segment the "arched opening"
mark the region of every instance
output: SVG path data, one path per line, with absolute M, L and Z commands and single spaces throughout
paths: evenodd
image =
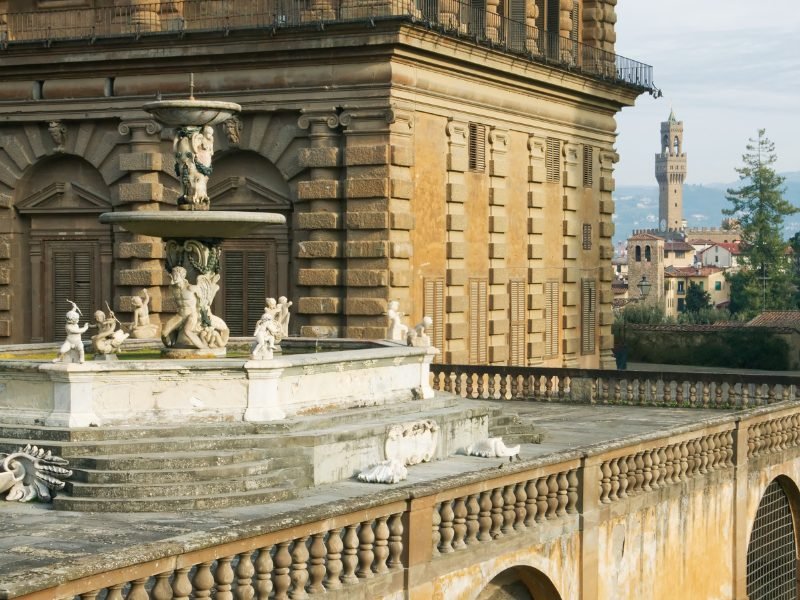
M 651 262 L 652 257 L 651 252 L 651 248 L 648 244 L 645 248 L 645 261 L 650 262 Z
M 214 169 L 209 181 L 209 192 L 212 210 L 231 210 L 276 212 L 285 215 L 287 224 L 264 226 L 246 237 L 224 241 L 222 248 L 222 277 L 220 290 L 215 299 L 214 311 L 223 318 L 234 336 L 248 336 L 252 334 L 256 322 L 262 314 L 266 297 L 291 296 L 290 267 L 290 229 L 292 205 L 290 188 L 278 169 L 269 161 L 255 152 L 234 150 L 214 156 Z
M 15 192 L 14 203 L 24 234 L 18 239 L 22 256 L 27 258 L 26 264 L 21 264 L 15 287 L 18 296 L 29 301 L 16 309 L 14 316 L 19 320 L 21 332 L 14 332 L 12 340 L 37 342 L 58 340 L 64 336 L 64 316 L 70 306 L 67 300 L 74 301 L 86 317 L 112 299 L 112 228 L 97 221 L 98 214 L 111 210 L 109 189 L 98 170 L 84 159 L 71 155 L 56 155 L 37 162 L 25 171 Z
M 680 155 L 680 141 L 678 136 L 675 136 L 674 141 L 674 152 L 675 156 Z
M 516 566 L 505 570 L 495 576 L 477 596 L 477 600 L 561 600 L 561 596 L 553 584 L 545 574 L 538 570 L 527 566 Z
M 748 545 L 746 562 L 747 566 L 747 592 L 749 600 L 796 600 L 798 596 L 797 569 L 797 541 L 794 523 L 794 509 L 798 501 L 796 488 L 783 478 L 779 477 L 772 481 L 767 487 L 758 506 Z M 792 499 L 786 487 L 791 490 Z
M 641 247 L 637 245 L 635 248 L 635 261 L 637 262 L 641 262 Z

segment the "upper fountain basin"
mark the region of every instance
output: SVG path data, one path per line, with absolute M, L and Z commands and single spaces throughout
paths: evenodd
M 236 103 L 219 101 L 188 99 L 181 100 L 170 100 L 150 102 L 143 105 L 143 109 L 154 116 L 157 121 L 168 126 L 201 126 L 218 124 L 230 118 L 235 114 L 241 111 L 241 106 Z
M 195 212 L 179 211 L 152 212 L 146 211 L 127 211 L 101 214 L 99 218 L 100 223 L 117 225 L 132 233 L 169 239 L 186 238 L 208 238 L 223 239 L 241 237 L 264 225 L 285 223 L 285 218 L 282 214 L 272 213 L 232 211 L 199 211 Z

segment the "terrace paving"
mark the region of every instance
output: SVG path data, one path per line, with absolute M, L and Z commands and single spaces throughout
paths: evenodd
M 90 513 L 55 511 L 43 504 L 0 503 L 0 519 L 3 524 L 0 540 L 0 599 L 54 585 L 77 577 L 280 529 L 338 514 L 347 514 L 358 509 L 427 494 L 495 475 L 499 467 L 509 473 L 576 458 L 589 451 L 634 444 L 642 440 L 660 437 L 728 418 L 737 411 L 708 409 L 600 406 L 514 401 L 499 402 L 462 400 L 466 405 L 485 406 L 487 402 L 502 405 L 505 411 L 518 414 L 521 421 L 546 434 L 542 444 L 523 444 L 520 461 L 510 463 L 504 459 L 486 459 L 455 454 L 445 460 L 410 467 L 407 481 L 393 485 L 368 484 L 352 480 L 312 488 L 299 497 L 274 503 L 216 510 L 173 513 Z

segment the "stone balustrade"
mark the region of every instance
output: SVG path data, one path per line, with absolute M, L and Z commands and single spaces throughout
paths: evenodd
M 747 441 L 747 451 L 748 457 L 755 457 L 782 451 L 800 446 L 800 414 L 793 412 L 775 417 L 770 416 L 760 419 L 754 419 L 748 428 Z
M 775 375 L 752 375 L 717 373 L 646 371 L 629 371 L 471 365 L 442 365 L 431 365 L 431 384 L 433 389 L 454 393 L 466 398 L 499 400 L 506 399 L 626 405 L 667 406 L 707 408 L 749 408 L 797 399 L 797 378 Z

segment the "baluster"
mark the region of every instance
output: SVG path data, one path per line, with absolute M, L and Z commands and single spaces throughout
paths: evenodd
M 446 391 L 455 394 L 461 395 L 460 390 L 457 385 L 457 380 L 455 372 L 451 372 L 447 375 L 446 384 Z
M 548 490 L 547 477 L 538 478 L 536 485 L 537 497 L 537 510 L 535 518 L 536 522 L 545 522 L 548 507 L 547 496 Z
M 569 377 L 559 377 L 559 396 L 558 394 L 559 400 L 563 401 L 567 396 L 567 391 L 570 387 L 570 381 Z
M 481 373 L 477 374 L 476 373 L 477 391 L 477 399 L 485 399 L 489 396 L 486 393 L 486 388 L 488 387 L 485 382 L 485 378 L 489 378 L 485 374 Z
M 255 584 L 255 591 L 257 600 L 267 600 L 273 589 L 272 574 L 273 566 L 273 562 L 271 554 L 271 546 L 267 546 L 259 549 L 255 564 L 256 579 Z
M 694 464 L 693 471 L 692 475 L 697 475 L 701 473 L 702 465 L 702 446 L 700 438 L 695 438 L 692 445 L 693 449 Z
M 211 596 L 211 590 L 214 584 L 214 579 L 211 573 L 211 568 L 212 562 L 210 561 L 198 564 L 192 581 L 194 595 L 193 593 L 194 598 L 207 598 Z
M 432 544 L 433 542 L 432 551 L 433 555 L 439 554 L 439 550 L 438 547 L 441 541 L 441 519 L 440 515 L 441 505 L 434 505 L 432 513 Z
M 334 590 L 342 587 L 340 576 L 343 570 L 342 553 L 344 546 L 341 536 L 341 528 L 335 528 L 330 531 L 328 535 L 326 545 L 327 557 L 327 565 L 324 586 L 327 590 Z
M 492 523 L 491 534 L 493 539 L 496 539 L 502 536 L 503 514 L 503 501 L 502 488 L 494 488 L 491 495 L 492 505 L 491 513 Z
M 646 405 L 646 382 L 639 378 L 636 378 L 636 387 L 637 401 L 639 405 Z
M 522 399 L 527 399 L 531 397 L 532 381 L 532 376 L 526 375 L 521 375 L 522 385 Z
M 650 487 L 652 490 L 656 490 L 660 487 L 658 479 L 659 479 L 661 469 L 660 456 L 659 458 L 658 448 L 653 448 L 649 453 L 651 461 L 651 468 L 650 472 L 651 474 Z
M 714 383 L 714 394 L 715 398 L 714 403 L 716 408 L 722 408 L 723 404 L 722 388 L 722 384 L 718 381 Z
M 633 382 L 631 379 L 627 379 L 626 384 L 626 398 L 625 396 L 626 404 L 633 405 Z
M 482 491 L 480 497 L 479 528 L 478 541 L 490 541 L 492 538 L 491 532 L 492 526 L 491 512 L 492 508 L 491 491 Z
M 614 379 L 614 404 L 621 405 L 621 387 L 619 379 Z
M 679 380 L 675 382 L 676 384 L 676 405 L 679 407 L 685 407 L 684 400 L 684 381 Z
M 598 395 L 598 379 L 593 377 L 590 381 L 590 404 L 595 404 L 601 401 Z
M 704 408 L 708 408 L 710 398 L 711 382 L 703 380 L 698 383 L 701 387 L 702 399 L 702 405 Z
M 474 374 L 465 374 L 466 379 L 465 382 L 466 383 L 465 388 L 465 396 L 462 394 L 465 398 L 473 398 L 473 391 L 474 387 L 473 380 Z
M 567 501 L 566 512 L 569 514 L 577 514 L 577 506 L 579 497 L 578 492 L 578 479 L 577 470 L 573 469 L 567 473 Z
M 372 567 L 374 559 L 374 546 L 375 536 L 372 527 L 371 521 L 363 521 L 359 529 L 358 564 L 358 568 L 356 572 L 356 576 L 361 579 L 368 579 L 373 577 Z
M 756 425 L 749 425 L 747 432 L 748 456 L 753 456 L 756 451 Z
M 628 479 L 627 492 L 628 496 L 634 495 L 642 491 L 636 487 L 637 483 L 636 478 L 636 461 L 635 454 L 631 454 L 626 458 L 627 466 L 627 475 Z
M 527 513 L 526 505 L 527 495 L 525 487 L 527 482 L 521 482 L 516 485 L 514 493 L 516 499 L 515 504 L 515 519 L 514 526 L 515 530 L 520 531 L 527 529 L 525 523 Z
M 172 588 L 169 581 L 171 574 L 169 571 L 156 575 L 156 582 L 151 592 L 152 600 L 172 600 L 173 597 Z M 84 598 L 83 593 L 81 596 L 81 600 L 91 600 L 88 598 Z M 95 596 L 98 592 L 94 592 Z M 94 600 L 94 596 L 90 599 Z
M 309 536 L 304 536 L 294 541 L 291 556 L 292 561 L 291 565 L 290 578 L 292 584 L 292 590 L 289 595 L 292 600 L 300 600 L 308 597 L 305 588 L 309 575 L 307 568 L 309 556 L 309 552 L 306 545 Z
M 526 482 L 526 511 L 525 526 L 529 528 L 533 527 L 536 521 L 537 509 L 537 495 L 538 495 L 536 487 L 537 479 L 531 479 Z
M 93 590 L 95 591 L 84 592 L 79 595 L 80 600 L 96 600 L 97 597 L 101 590 Z M 170 594 L 167 598 L 171 599 L 171 589 Z M 155 593 L 155 587 L 154 590 Z
M 465 541 L 467 545 L 473 544 L 478 542 L 479 522 L 480 505 L 478 501 L 478 494 L 472 494 L 468 497 L 467 506 L 466 533 L 466 537 Z
M 548 520 L 556 518 L 556 512 L 558 508 L 558 501 L 557 497 L 558 493 L 558 484 L 556 474 L 552 474 L 547 477 L 548 494 L 547 492 L 547 512 L 545 516 Z
M 341 580 L 343 584 L 348 585 L 357 583 L 358 579 L 355 573 L 358 562 L 357 554 L 359 542 L 357 532 L 358 524 L 346 525 L 343 541 L 343 554 L 342 558 L 343 570 Z
M 404 531 L 401 512 L 391 516 L 389 523 L 390 536 L 389 537 L 389 558 L 388 565 L 391 570 L 403 568 L 402 558 L 403 546 L 403 533 Z
M 508 399 L 508 395 L 509 387 L 507 379 L 511 376 L 508 376 L 504 374 L 500 376 L 500 400 L 504 400 Z
M 749 398 L 750 394 L 750 388 L 749 384 L 745 383 L 741 384 L 741 388 L 742 408 L 750 408 L 750 402 Z
M 681 480 L 683 481 L 687 480 L 690 476 L 690 446 L 691 442 L 685 440 L 680 446 L 681 452 L 681 456 L 680 460 L 681 464 Z
M 375 558 L 374 572 L 377 574 L 382 574 L 389 571 L 387 563 L 389 554 L 388 543 L 389 538 L 388 515 L 376 518 L 374 534 L 375 534 L 374 554 Z
M 755 405 L 760 406 L 764 404 L 764 399 L 762 385 L 758 383 L 754 385 L 755 399 Z
M 628 488 L 629 484 L 628 477 L 628 465 L 626 457 L 621 457 L 617 459 L 619 474 L 618 478 L 619 484 L 617 495 L 619 499 L 624 499 L 628 497 Z
M 541 400 L 541 385 L 541 380 L 539 375 L 532 375 L 533 391 L 533 398 L 537 400 Z
M 651 451 L 649 450 L 640 453 L 642 464 L 642 489 L 647 492 L 652 490 L 650 483 L 652 479 L 652 464 Z M 637 464 L 637 476 L 638 474 L 638 462 Z
M 606 461 L 601 464 L 600 469 L 601 478 L 600 481 L 600 503 L 610 503 L 610 494 L 611 486 L 610 482 L 611 474 L 611 470 L 609 461 Z
M 514 532 L 514 525 L 516 514 L 515 510 L 516 498 L 513 484 L 503 487 L 503 507 L 502 511 L 503 519 L 501 530 L 503 534 L 510 534 Z
M 452 546 L 455 551 L 466 547 L 466 543 L 465 539 L 467 530 L 466 525 L 466 518 L 468 513 L 465 501 L 465 497 L 459 497 L 454 500 L 453 513 L 453 532 L 454 534 Z
M 689 401 L 689 406 L 693 407 L 697 407 L 697 381 L 688 381 Z
M 253 551 L 246 551 L 238 554 L 237 564 L 235 573 L 236 581 L 236 588 L 234 597 L 238 600 L 252 600 L 256 594 L 252 583 L 255 570 L 252 560 Z
M 308 593 L 312 595 L 326 592 L 323 582 L 326 573 L 325 560 L 327 552 L 324 539 L 325 537 L 325 532 L 319 532 L 312 535 L 310 549 L 310 558 L 308 570 L 309 578 Z
M 215 575 L 216 591 L 215 598 L 219 600 L 233 600 L 233 595 L 231 590 L 234 577 L 234 573 L 231 564 L 233 557 L 222 557 L 218 559 L 215 571 Z
M 794 386 L 783 384 L 781 384 L 782 392 L 781 397 L 783 402 L 786 402 L 793 398 L 791 392 Z
M 485 384 L 482 391 L 480 398 L 485 399 L 489 399 L 496 400 L 494 395 L 496 387 L 496 374 L 482 374 L 480 377 L 482 382 L 485 376 Z
M 644 482 L 645 478 L 644 473 L 644 452 L 639 452 L 634 455 L 634 463 L 635 467 L 634 471 L 635 481 L 634 489 L 639 493 L 644 491 Z
M 144 585 L 149 581 L 149 577 L 145 577 L 143 578 L 136 579 L 131 582 L 131 588 L 127 596 L 126 600 L 149 600 L 149 595 Z
M 557 502 L 556 515 L 560 517 L 566 515 L 566 507 L 568 503 L 567 492 L 568 485 L 566 472 L 559 472 L 556 477 L 557 487 Z
M 443 554 L 453 552 L 453 547 L 452 543 L 454 535 L 453 526 L 454 513 L 452 507 L 451 501 L 445 501 L 441 503 L 440 513 L 440 533 L 439 552 Z
M 654 406 L 661 404 L 657 400 L 657 389 L 658 383 L 656 379 L 652 379 L 650 382 L 650 404 Z
M 182 567 L 175 570 L 175 575 L 172 584 L 172 588 L 173 600 L 188 600 L 192 591 L 192 585 L 189 576 L 190 567 Z M 112 600 L 114 597 L 110 589 L 106 600 Z M 121 595 L 119 597 L 121 600 Z
M 660 447 L 658 450 L 659 467 L 658 472 L 658 482 L 657 480 L 658 487 L 664 487 L 666 484 L 666 464 L 667 460 L 666 451 L 666 447 Z
M 619 497 L 618 493 L 620 485 L 619 480 L 619 461 L 617 457 L 608 462 L 610 471 L 609 489 L 607 497 L 610 502 L 617 501 Z
M 122 592 L 121 591 L 124 584 L 120 583 L 109 586 L 107 595 L 105 600 L 123 600 Z M 189 583 L 189 591 L 185 597 L 188 598 L 191 591 L 191 583 Z M 189 568 L 185 569 L 188 573 Z M 188 576 L 187 579 L 188 582 Z
M 545 394 L 545 398 L 548 402 L 552 400 L 553 392 L 553 376 L 545 376 L 545 385 L 546 389 Z

